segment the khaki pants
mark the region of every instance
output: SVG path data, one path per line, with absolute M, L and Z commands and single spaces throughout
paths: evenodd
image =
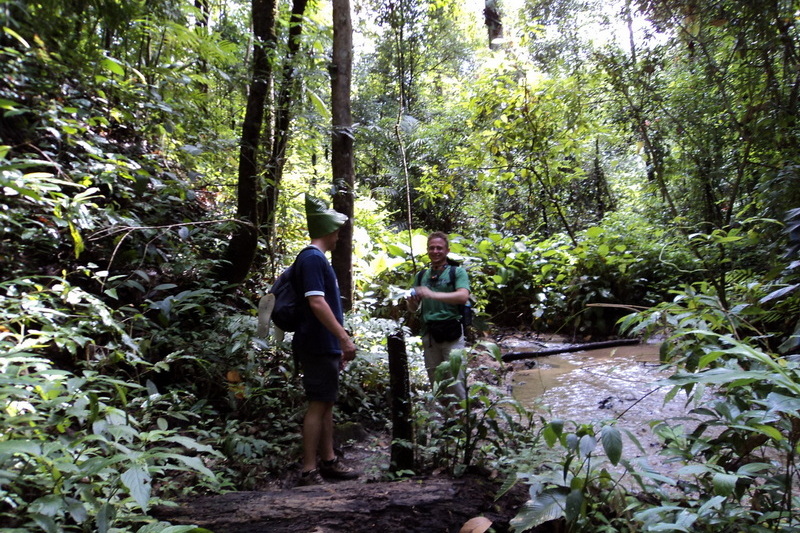
M 454 341 L 440 343 L 433 340 L 432 336 L 428 333 L 422 337 L 424 359 L 426 368 L 431 384 L 435 382 L 436 368 L 442 363 L 449 360 L 450 352 L 454 349 L 461 349 L 465 348 L 465 341 L 463 335 Z M 461 400 L 465 399 L 466 395 L 464 384 L 464 373 L 462 368 L 455 382 L 447 390 L 448 393 L 455 396 Z M 454 377 L 450 375 L 446 377 Z

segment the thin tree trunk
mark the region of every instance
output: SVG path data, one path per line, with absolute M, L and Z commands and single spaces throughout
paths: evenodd
M 208 0 L 195 0 L 194 5 L 200 15 L 195 22 L 195 26 L 204 30 L 208 28 L 210 15 L 209 2 Z
M 260 211 L 267 242 L 271 242 L 277 206 L 285 161 L 285 155 L 290 136 L 291 115 L 292 107 L 296 94 L 295 59 L 300 48 L 303 17 L 308 1 L 304 0 L 295 0 L 292 5 L 288 41 L 288 52 L 282 67 L 283 75 L 275 104 L 274 115 L 274 125 L 271 131 L 271 149 L 265 165 L 264 192 L 262 198 Z
M 275 24 L 275 0 L 252 0 L 253 28 L 255 36 L 253 55 L 253 71 L 243 125 L 240 149 L 237 189 L 237 218 L 239 222 L 235 228 L 224 257 L 226 261 L 218 277 L 225 282 L 236 285 L 242 282 L 250 271 L 257 248 L 259 221 L 258 204 L 259 194 L 259 178 L 258 153 L 264 116 L 264 108 L 268 95 L 269 80 L 272 75 L 269 58 L 265 46 Z
M 330 66 L 332 118 L 332 169 L 334 190 L 333 207 L 350 218 L 340 231 L 337 247 L 332 254 L 332 265 L 337 275 L 345 310 L 351 309 L 353 293 L 352 264 L 353 244 L 354 185 L 353 138 L 350 98 L 352 67 L 352 29 L 349 0 L 333 0 L 333 23 L 334 33 L 332 62 Z
M 560 219 L 565 231 L 567 232 L 574 246 L 578 246 L 578 241 L 575 233 L 561 206 L 561 204 L 551 187 L 547 185 L 541 175 L 535 169 L 531 169 L 532 173 L 549 199 L 553 206 L 559 219 Z

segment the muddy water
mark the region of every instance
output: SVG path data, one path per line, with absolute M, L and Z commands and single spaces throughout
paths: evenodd
M 515 398 L 531 408 L 539 411 L 550 412 L 555 417 L 585 422 L 600 418 L 615 418 L 619 416 L 637 418 L 643 414 L 657 416 L 667 390 L 656 386 L 653 382 L 668 376 L 666 372 L 659 370 L 658 359 L 658 345 L 647 344 L 588 351 L 583 351 L 531 359 L 535 366 L 531 369 L 518 370 L 514 371 L 512 388 Z
M 594 423 L 615 419 L 616 425 L 623 433 L 623 457 L 648 466 L 666 475 L 672 475 L 680 465 L 668 462 L 659 454 L 663 445 L 650 428 L 649 421 L 682 418 L 686 415 L 685 395 L 680 394 L 665 405 L 664 400 L 671 387 L 659 386 L 655 383 L 671 374 L 659 368 L 658 343 L 597 350 L 576 352 L 531 359 L 526 362 L 516 363 L 512 379 L 512 391 L 515 398 L 548 420 L 560 418 L 566 421 L 565 429 L 572 430 L 573 424 Z M 635 436 L 641 447 L 635 445 L 627 432 Z M 525 351 L 526 347 L 514 346 L 514 351 Z M 533 362 L 533 368 L 525 368 Z
M 696 406 L 692 403 L 688 405 L 686 396 L 682 391 L 665 404 L 665 398 L 672 388 L 655 383 L 672 375 L 671 371 L 661 369 L 659 363 L 659 343 L 569 353 L 532 359 L 514 363 L 511 379 L 511 391 L 514 397 L 547 421 L 557 418 L 565 420 L 565 431 L 574 431 L 574 424 L 597 424 L 612 420 L 622 433 L 623 446 L 622 458 L 631 462 L 636 470 L 651 470 L 674 480 L 682 477 L 681 469 L 685 464 L 664 453 L 664 444 L 651 427 L 651 421 L 665 421 L 671 426 L 682 426 L 687 433 L 692 432 L 700 421 L 697 415 L 689 413 Z M 528 339 L 508 339 L 502 346 L 504 350 L 525 352 L 557 347 L 558 343 L 535 343 Z M 614 466 L 605 461 L 602 466 L 618 476 L 621 484 L 638 491 L 633 477 L 627 474 L 622 463 Z M 701 402 L 705 404 L 716 399 L 715 394 L 707 388 Z M 604 462 L 602 447 L 595 449 L 595 457 Z M 711 437 L 722 428 L 706 430 L 704 435 Z

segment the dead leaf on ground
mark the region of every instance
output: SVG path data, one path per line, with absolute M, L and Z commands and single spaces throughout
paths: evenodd
M 492 521 L 484 517 L 475 517 L 466 522 L 462 527 L 458 533 L 483 533 L 487 531 L 492 525 Z

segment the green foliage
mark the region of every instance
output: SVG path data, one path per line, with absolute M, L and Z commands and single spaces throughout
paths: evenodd
M 503 324 L 525 323 L 537 329 L 553 329 L 570 326 L 575 334 L 612 333 L 615 321 L 620 315 L 612 306 L 649 306 L 661 300 L 671 286 L 683 277 L 680 266 L 688 264 L 686 252 L 679 247 L 660 244 L 663 239 L 663 232 L 629 220 L 622 223 L 612 218 L 602 225 L 590 228 L 581 234 L 578 246 L 573 246 L 563 235 L 540 241 L 531 238 L 505 237 L 495 234 L 489 235 L 476 244 L 472 254 L 476 263 L 482 265 L 482 272 L 476 275 L 475 289 L 485 296 L 485 309 L 496 322 Z
M 609 32 L 608 21 L 611 9 L 603 9 L 614 5 L 609 2 L 594 0 L 561 0 L 557 1 L 527 0 L 522 3 L 521 12 L 513 23 L 519 27 L 517 34 L 529 55 L 528 60 L 536 67 L 547 72 L 572 74 L 580 71 L 591 63 L 591 54 Z
M 237 354 L 236 338 L 229 344 L 207 342 L 217 322 L 233 308 L 222 300 L 221 289 L 205 281 L 215 262 L 209 258 L 223 238 L 208 229 L 209 197 L 197 181 L 206 147 L 185 141 L 204 127 L 196 121 L 189 135 L 177 125 L 186 112 L 199 119 L 207 115 L 196 111 L 204 98 L 192 99 L 190 105 L 173 106 L 156 85 L 146 85 L 141 71 L 111 56 L 80 55 L 81 43 L 62 55 L 53 49 L 54 16 L 65 14 L 62 29 L 85 20 L 39 3 L 27 5 L 31 12 L 14 11 L 20 33 L 6 29 L 0 41 L 5 83 L 1 90 L 0 184 L 4 192 L 0 217 L 0 268 L 5 276 L 0 288 L 2 360 L 2 472 L 0 513 L 4 524 L 30 530 L 148 530 L 168 527 L 149 518 L 150 507 L 178 494 L 219 489 L 237 478 L 220 466 L 224 456 L 213 449 L 217 434 L 204 427 L 205 421 L 219 419 L 228 361 L 210 350 L 221 346 L 221 354 Z M 31 25 L 21 19 L 36 13 L 39 36 L 21 30 Z M 188 77 L 166 82 L 182 90 Z M 160 147 L 178 145 L 181 150 L 163 154 Z M 171 134 L 157 145 L 150 134 Z M 198 167 L 191 168 L 183 154 L 191 154 Z M 162 71 L 171 76 L 181 71 L 172 65 Z M 200 374 L 193 388 L 184 385 Z M 147 70 L 150 83 L 160 78 Z M 184 381 L 174 378 L 185 370 Z M 69 37 L 81 40 L 80 31 Z
M 546 423 L 542 431 L 543 440 L 551 448 L 557 444 L 564 450 L 558 464 L 544 468 L 542 474 L 521 474 L 517 477 L 530 485 L 530 499 L 513 520 L 511 524 L 515 531 L 525 531 L 549 521 L 565 519 L 570 531 L 626 531 L 624 525 L 630 515 L 625 508 L 627 497 L 619 485 L 621 477 L 610 473 L 608 463 L 614 467 L 622 461 L 623 442 L 621 432 L 611 422 L 599 425 L 571 423 L 556 419 Z M 636 437 L 629 433 L 629 438 L 641 449 Z M 570 425 L 574 427 L 573 432 L 566 429 Z M 600 455 L 601 450 L 605 457 Z
M 4 524 L 13 527 L 59 531 L 72 525 L 99 531 L 118 530 L 142 522 L 142 515 L 170 489 L 154 490 L 154 482 L 166 473 L 187 475 L 200 484 L 212 487 L 217 485 L 216 475 L 203 463 L 203 456 L 212 457 L 216 454 L 210 447 L 169 426 L 167 419 L 159 418 L 146 425 L 137 415 L 145 414 L 158 398 L 156 391 L 91 371 L 76 374 L 54 368 L 51 362 L 33 353 L 39 343 L 52 339 L 51 335 L 18 333 L 5 329 L 0 336 L 4 355 L 0 363 L 0 403 L 3 407 L 0 447 L 1 495 L 0 511 Z
M 675 359 L 673 350 L 666 350 L 664 355 L 676 361 L 678 372 L 665 383 L 672 387 L 670 398 L 683 390 L 687 396 L 687 405 L 694 406 L 689 412 L 697 427 L 688 433 L 683 425 L 674 426 L 665 421 L 655 424 L 655 431 L 665 437 L 665 453 L 684 459 L 689 465 L 681 471 L 693 477 L 688 481 L 686 500 L 675 507 L 665 504 L 640 514 L 644 522 L 679 523 L 686 518 L 686 508 L 691 509 L 693 526 L 696 530 L 712 530 L 722 524 L 739 528 L 746 524 L 766 529 L 798 527 L 792 511 L 798 504 L 794 489 L 798 472 L 797 447 L 800 442 L 800 404 L 795 399 L 800 391 L 800 367 L 794 358 L 786 359 L 766 351 L 750 339 L 743 339 L 739 334 L 757 313 L 745 306 L 723 311 L 715 299 L 697 295 L 658 311 L 675 327 L 669 343 L 679 349 L 691 343 L 693 350 L 686 356 Z M 704 399 L 712 391 L 721 398 L 710 401 Z M 689 495 L 702 494 L 707 496 L 697 498 Z
M 508 236 L 494 232 L 473 239 L 459 235 L 451 235 L 451 252 L 468 270 L 479 317 L 478 330 L 485 330 L 488 324 L 507 326 L 524 326 L 542 330 L 566 329 L 574 335 L 615 334 L 615 322 L 624 314 L 622 310 L 653 305 L 663 300 L 673 287 L 700 275 L 687 270 L 693 265 L 688 250 L 665 231 L 648 225 L 643 219 L 621 217 L 610 217 L 599 226 L 594 226 L 579 234 L 577 247 L 563 234 L 542 241 L 532 236 Z M 361 302 L 375 315 L 410 320 L 405 316 L 402 294 L 412 284 L 414 269 L 423 269 L 426 257 L 419 257 L 412 263 L 406 235 L 387 235 L 388 242 L 370 256 L 375 282 L 364 286 Z M 413 232 L 414 249 L 419 255 L 424 249 L 425 232 Z
M 637 335 L 669 335 L 662 345 L 662 361 L 676 372 L 660 384 L 670 388 L 665 401 L 677 401 L 678 395 L 685 395 L 686 414 L 674 420 L 655 419 L 651 423 L 654 433 L 664 441 L 661 452 L 671 464 L 683 465 L 670 477 L 629 461 L 621 451 L 619 434 L 604 427 L 600 436 L 609 463 L 625 465 L 624 474 L 614 477 L 600 465 L 590 466 L 589 458 L 596 445 L 593 426 L 575 424 L 575 433 L 564 433 L 562 421 L 550 421 L 541 434 L 550 446 L 560 441 L 566 448 L 550 472 L 521 474 L 531 486 L 531 500 L 515 519 L 515 527 L 521 531 L 547 521 L 564 518 L 572 531 L 634 531 L 638 530 L 701 531 L 751 531 L 790 530 L 799 526 L 792 510 L 797 508 L 796 481 L 800 468 L 797 455 L 800 421 L 800 363 L 795 356 L 783 357 L 769 350 L 770 346 L 786 345 L 786 332 L 763 329 L 774 322 L 774 313 L 759 306 L 791 292 L 766 295 L 771 283 L 740 273 L 725 293 L 738 302 L 726 308 L 713 286 L 704 282 L 677 292 L 675 299 L 623 319 L 622 332 Z
M 613 116 L 628 123 L 629 131 L 637 140 L 648 165 L 648 180 L 656 202 L 651 205 L 669 218 L 682 217 L 688 226 L 708 234 L 749 216 L 775 218 L 798 203 L 792 182 L 796 181 L 796 149 L 784 150 L 786 135 L 794 135 L 795 122 L 786 120 L 785 93 L 767 87 L 794 87 L 797 80 L 785 73 L 785 53 L 795 54 L 797 38 L 786 38 L 786 6 L 772 2 L 739 3 L 735 2 L 698 6 L 681 3 L 649 2 L 641 4 L 642 12 L 651 25 L 648 32 L 632 33 L 625 48 L 608 47 L 596 55 L 613 89 L 611 104 Z M 742 46 L 745 41 L 761 45 Z
M 20 263 L 10 264 L 13 258 L 29 256 L 33 260 L 42 260 L 58 253 L 66 248 L 62 243 L 71 243 L 72 251 L 77 258 L 85 249 L 84 231 L 94 227 L 91 215 L 92 201 L 97 198 L 98 188 L 90 188 L 64 180 L 58 179 L 50 172 L 24 172 L 37 162 L 26 160 L 13 160 L 0 165 L 0 183 L 6 192 L 5 209 L 2 214 L 4 263 L 8 264 L 8 274 L 15 275 L 15 267 L 19 269 Z M 17 234 L 17 239 L 9 239 L 11 232 Z
M 397 321 L 385 319 L 378 319 L 352 314 L 347 319 L 347 327 L 354 332 L 358 348 L 358 357 L 348 365 L 341 379 L 341 399 L 337 407 L 339 416 L 344 420 L 356 420 L 369 428 L 385 428 L 391 416 L 389 409 L 390 401 L 388 358 L 386 347 L 386 338 L 397 330 Z
M 593 80 L 576 77 L 549 79 L 532 69 L 530 65 L 511 56 L 481 78 L 472 96 L 470 122 L 474 128 L 470 144 L 460 156 L 466 165 L 492 169 L 482 176 L 483 193 L 492 196 L 495 207 L 491 220 L 516 233 L 530 234 L 536 232 L 547 237 L 562 231 L 570 234 L 601 218 L 607 206 L 606 183 L 601 175 L 589 171 L 594 156 L 595 142 L 602 132 L 590 110 L 582 104 Z
M 88 366 L 97 368 L 122 362 L 136 365 L 140 360 L 136 341 L 124 330 L 123 321 L 129 319 L 132 309 L 113 310 L 96 296 L 59 278 L 30 277 L 10 280 L 0 283 L 0 311 L 3 321 L 3 333 L 14 341 L 13 346 L 23 349 L 46 353 L 59 360 L 64 367 L 72 368 L 82 361 Z
M 408 229 L 409 219 L 413 226 L 455 231 L 462 226 L 465 212 L 471 211 L 480 193 L 475 172 L 451 163 L 451 159 L 469 133 L 468 111 L 462 104 L 465 97 L 463 82 L 473 72 L 471 53 L 478 45 L 462 3 L 453 1 L 425 2 L 405 0 L 399 2 L 368 2 L 371 11 L 361 29 L 376 52 L 357 54 L 354 69 L 357 88 L 354 92 L 353 107 L 355 116 L 360 117 L 355 152 L 361 181 L 369 188 L 369 194 L 385 202 L 391 214 L 391 221 L 396 227 Z
M 420 394 L 424 402 L 414 402 L 416 437 L 414 445 L 416 463 L 422 468 L 443 467 L 459 476 L 470 469 L 485 468 L 510 469 L 514 457 L 537 442 L 538 434 L 533 431 L 533 422 L 525 407 L 508 396 L 502 385 L 503 375 L 500 349 L 492 343 L 482 342 L 467 350 L 454 350 L 449 359 L 437 369 L 435 382 L 431 390 Z M 455 379 L 461 379 L 466 393 L 464 400 L 452 396 L 448 388 Z M 477 364 L 482 360 L 488 360 L 488 364 Z
M 204 434 L 210 443 L 225 456 L 225 461 L 218 464 L 219 473 L 235 490 L 256 490 L 263 485 L 265 479 L 283 472 L 300 456 L 300 428 L 305 405 L 304 394 L 287 363 L 290 358 L 288 354 L 270 357 L 268 353 L 256 351 L 243 363 L 227 372 L 228 400 L 229 406 L 211 410 L 201 422 Z
M 3 91 L 5 113 L 1 125 L 5 142 L 12 142 L 0 151 L 0 179 L 5 190 L 2 237 L 2 267 L 10 274 L 41 270 L 47 272 L 82 270 L 81 265 L 94 264 L 92 269 L 111 277 L 110 290 L 117 290 L 114 269 L 122 262 L 123 282 L 127 283 L 128 265 L 138 263 L 143 273 L 152 264 L 172 262 L 182 275 L 199 264 L 194 257 L 188 266 L 177 259 L 189 260 L 187 253 L 196 254 L 201 225 L 191 222 L 204 217 L 200 187 L 194 188 L 186 178 L 164 169 L 169 162 L 149 152 L 149 140 L 140 132 L 135 132 L 121 122 L 139 120 L 140 107 L 151 107 L 153 94 L 136 85 L 119 87 L 115 104 L 110 103 L 107 93 L 92 92 L 77 78 L 61 86 L 40 72 L 45 62 L 56 60 L 44 50 L 28 47 L 20 51 L 7 46 L 0 53 L 8 59 L 14 82 Z M 147 119 L 159 120 L 153 113 Z
M 763 351 L 739 336 L 753 316 L 753 310 L 743 306 L 723 311 L 714 295 L 693 292 L 677 299 L 675 303 L 638 315 L 641 326 L 652 327 L 659 321 L 673 332 L 664 345 L 664 355 L 678 371 L 663 384 L 672 387 L 667 400 L 686 392 L 689 412 L 676 423 L 668 420 L 653 420 L 652 427 L 664 441 L 663 455 L 686 466 L 677 471 L 678 479 L 672 479 L 646 471 L 630 471 L 643 490 L 658 495 L 658 500 L 629 505 L 623 515 L 649 528 L 658 526 L 659 530 L 693 531 L 790 529 L 798 526 L 791 510 L 797 507 L 794 480 L 798 473 L 797 453 L 800 404 L 795 399 L 800 391 L 800 367 L 798 363 Z M 532 525 L 534 517 L 546 517 L 544 505 L 533 507 L 519 517 L 519 525 Z M 596 497 L 593 502 L 614 501 L 613 492 L 595 483 Z M 545 440 L 553 441 L 560 431 L 544 431 Z M 681 487 L 680 494 L 661 488 L 661 484 Z M 601 513 L 584 515 L 595 525 Z M 565 503 L 567 518 L 572 523 L 577 519 L 569 516 L 569 505 Z M 573 462 L 568 455 L 563 461 L 565 468 Z M 577 530 L 592 530 L 577 522 Z M 614 516 L 621 515 L 621 508 L 614 511 Z M 565 497 L 566 488 L 557 493 Z M 629 327 L 637 321 L 627 320 Z

